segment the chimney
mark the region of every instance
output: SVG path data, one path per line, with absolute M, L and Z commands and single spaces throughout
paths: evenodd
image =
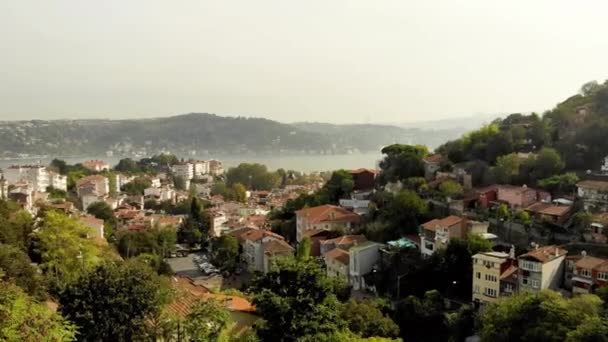
M 587 253 L 584 249 L 581 253 L 582 258 L 583 257 L 586 257 L 587 255 Z
M 515 246 L 513 245 L 512 244 L 509 252 L 509 258 L 511 259 L 515 259 Z

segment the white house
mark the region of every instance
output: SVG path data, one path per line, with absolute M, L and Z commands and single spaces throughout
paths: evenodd
M 527 253 L 523 254 L 518 257 L 518 265 L 519 271 L 518 275 L 519 283 L 518 285 L 519 291 L 530 292 L 538 292 L 545 289 L 551 289 L 556 290 L 561 286 L 564 275 L 565 260 L 567 251 L 554 245 L 541 247 L 535 245 L 534 249 Z
M 365 283 L 364 276 L 368 274 L 372 271 L 374 265 L 378 263 L 380 259 L 380 249 L 385 246 L 383 244 L 371 241 L 367 241 L 349 248 L 349 253 L 350 257 L 349 264 L 350 281 L 349 282 L 352 286 L 354 290 L 362 290 L 368 288 L 368 284 Z
M 174 176 L 179 177 L 187 181 L 191 180 L 194 176 L 194 164 L 193 164 L 189 162 L 181 162 L 183 163 L 178 163 L 172 166 L 172 171 L 174 175 Z
M 46 192 L 47 187 L 50 185 L 48 172 L 45 166 L 39 165 L 14 165 L 4 169 L 4 177 L 9 185 L 15 184 L 21 182 L 28 182 L 32 187 L 32 191 Z

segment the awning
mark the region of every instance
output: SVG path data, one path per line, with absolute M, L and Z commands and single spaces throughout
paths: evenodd
M 589 285 L 593 285 L 593 281 L 591 279 L 583 278 L 575 276 L 572 279 L 573 282 L 578 282 L 585 283 Z

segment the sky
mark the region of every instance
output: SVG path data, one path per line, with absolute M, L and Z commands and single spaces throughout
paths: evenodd
M 275 0 L 161 0 L 115 0 L 93 1 L 71 0 L 0 0 L 0 120 L 79 118 L 137 118 L 166 116 L 194 112 L 214 113 L 219 115 L 263 117 L 284 122 L 317 121 L 340 123 L 392 123 L 436 120 L 481 114 L 544 111 L 577 92 L 583 82 L 608 79 L 607 1 L 523 0 L 496 1 L 480 0 L 315 0 L 297 1 Z

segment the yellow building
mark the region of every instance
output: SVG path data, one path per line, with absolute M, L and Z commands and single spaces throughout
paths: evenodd
M 513 254 L 514 254 L 513 248 L 510 254 L 499 252 L 489 252 L 479 253 L 473 256 L 473 302 L 480 304 L 496 303 L 500 297 L 509 296 L 515 292 L 517 284 L 515 277 L 517 276 L 517 264 Z

